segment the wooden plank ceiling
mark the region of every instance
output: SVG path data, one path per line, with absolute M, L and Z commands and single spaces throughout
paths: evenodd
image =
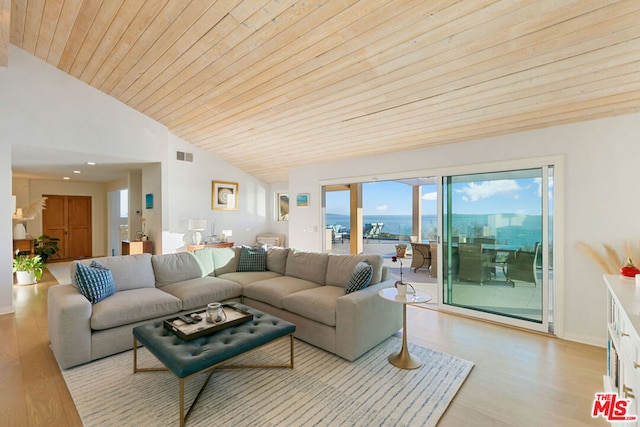
M 286 182 L 289 168 L 448 143 L 640 111 L 640 1 L 566 0 L 475 0 L 457 1 L 435 0 L 210 0 L 11 0 L 11 43 L 166 125 L 171 132 L 267 182 Z

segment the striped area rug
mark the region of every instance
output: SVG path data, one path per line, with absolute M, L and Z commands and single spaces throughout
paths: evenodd
M 422 360 L 422 366 L 415 370 L 401 370 L 388 363 L 387 356 L 401 347 L 400 339 L 391 337 L 355 361 L 350 362 L 300 341 L 295 341 L 295 369 L 263 369 L 217 370 L 187 421 L 187 426 L 431 426 L 436 424 L 473 367 L 471 362 L 410 343 L 411 352 Z M 132 350 L 65 371 L 63 375 L 85 426 L 179 426 L 178 378 L 169 372 L 146 372 L 132 373 Z M 234 363 L 281 363 L 288 360 L 288 340 L 281 340 L 237 359 Z M 204 380 L 204 374 L 186 381 L 185 400 L 189 406 Z M 161 366 L 151 354 L 142 348 L 139 352 L 139 366 Z

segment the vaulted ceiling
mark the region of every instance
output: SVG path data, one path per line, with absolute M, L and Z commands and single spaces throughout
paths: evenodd
M 417 148 L 640 111 L 640 1 L 566 0 L 555 1 L 509 0 L 424 1 L 386 0 L 10 0 L 10 42 L 165 125 L 174 134 L 267 182 L 286 182 L 288 168 Z

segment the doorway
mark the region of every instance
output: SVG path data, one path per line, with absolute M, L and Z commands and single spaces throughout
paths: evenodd
M 47 198 L 47 207 L 43 211 L 43 234 L 60 239 L 58 245 L 60 250 L 58 259 L 63 260 L 87 258 L 92 257 L 92 196 L 43 195 Z

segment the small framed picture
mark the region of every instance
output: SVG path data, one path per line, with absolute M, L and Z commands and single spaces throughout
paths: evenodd
M 212 181 L 212 209 L 217 210 L 238 210 L 238 183 L 217 181 Z
M 298 194 L 296 198 L 296 206 L 299 207 L 308 207 L 309 205 L 309 201 L 310 197 L 308 193 L 301 193 L 303 194 Z
M 277 221 L 289 221 L 289 193 L 278 193 L 276 203 L 277 201 Z
M 148 209 L 153 209 L 154 205 L 154 197 L 152 193 L 149 193 L 145 195 L 145 208 Z

